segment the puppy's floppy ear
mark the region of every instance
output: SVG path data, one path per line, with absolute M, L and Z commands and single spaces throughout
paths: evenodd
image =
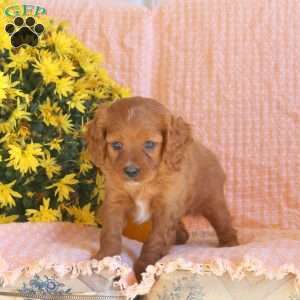
M 169 169 L 179 172 L 181 163 L 184 157 L 187 146 L 191 143 L 193 139 L 190 125 L 185 122 L 181 117 L 170 116 L 168 123 L 167 130 L 165 134 L 165 142 L 163 156 L 163 160 Z
M 93 119 L 86 124 L 86 132 L 84 136 L 87 143 L 87 149 L 89 156 L 90 160 L 99 168 L 104 165 L 105 151 L 106 145 L 105 141 L 106 131 L 107 115 L 108 105 L 101 105 L 96 111 Z

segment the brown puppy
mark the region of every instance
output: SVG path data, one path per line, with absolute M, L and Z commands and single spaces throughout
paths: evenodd
M 133 217 L 137 223 L 141 223 L 151 218 L 153 226 L 151 234 L 143 246 L 141 254 L 134 267 L 135 272 L 138 279 L 147 266 L 154 263 L 167 253 L 171 245 L 177 243 L 185 243 L 189 235 L 180 220 L 185 214 L 202 215 L 207 218 L 216 231 L 221 246 L 233 246 L 238 244 L 235 230 L 232 226 L 223 191 L 225 176 L 223 171 L 214 154 L 193 139 L 190 127 L 182 118 L 173 116 L 166 108 L 155 100 L 137 97 L 117 101 L 110 106 L 102 104 L 97 110 L 93 120 L 88 123 L 86 137 L 88 151 L 93 162 L 103 173 L 106 179 L 106 197 L 101 208 L 100 216 L 103 227 L 101 234 L 101 248 L 95 258 L 101 259 L 107 256 L 119 255 L 121 251 L 121 237 L 123 229 L 129 216 Z

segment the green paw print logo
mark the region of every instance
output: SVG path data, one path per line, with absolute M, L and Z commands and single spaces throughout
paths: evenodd
M 23 45 L 28 45 L 33 47 L 37 45 L 39 40 L 39 36 L 44 32 L 44 26 L 41 24 L 36 24 L 36 22 L 34 18 L 30 16 L 25 19 L 26 18 L 20 17 L 16 17 L 13 22 L 14 23 L 10 23 L 5 26 L 5 30 L 11 37 L 11 44 L 15 47 L 19 47 Z

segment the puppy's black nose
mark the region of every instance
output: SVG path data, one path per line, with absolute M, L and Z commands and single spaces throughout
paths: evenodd
M 139 173 L 140 169 L 137 167 L 133 165 L 130 165 L 124 168 L 124 172 L 127 176 L 131 178 L 136 177 Z

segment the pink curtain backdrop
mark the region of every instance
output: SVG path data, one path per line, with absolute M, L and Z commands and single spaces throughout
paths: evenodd
M 195 135 L 217 153 L 227 174 L 226 194 L 235 224 L 244 227 L 262 227 L 300 229 L 300 2 L 291 0 L 261 0 L 257 1 L 237 0 L 201 0 L 169 1 L 160 7 L 150 10 L 144 7 L 125 4 L 119 5 L 110 5 L 105 1 L 58 0 L 44 1 L 30 1 L 47 7 L 49 15 L 69 21 L 73 32 L 90 48 L 104 53 L 107 67 L 115 79 L 131 88 L 134 95 L 151 96 L 166 104 L 174 113 L 180 114 L 193 125 Z

